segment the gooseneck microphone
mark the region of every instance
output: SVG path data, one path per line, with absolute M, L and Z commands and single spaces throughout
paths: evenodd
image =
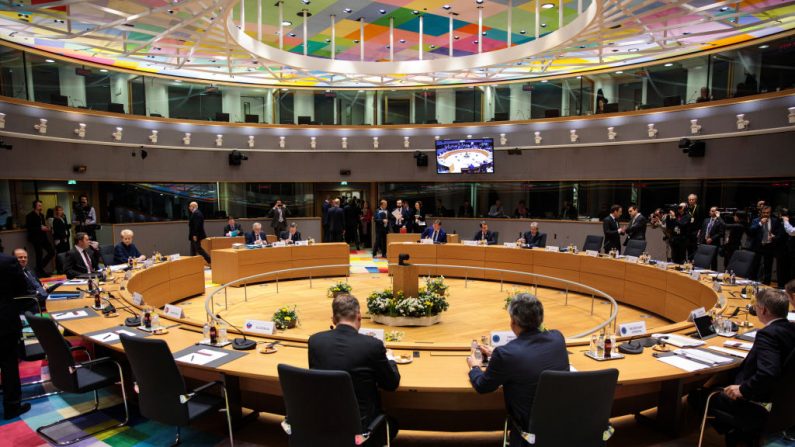
M 227 324 L 231 327 L 239 332 L 242 336 L 242 338 L 236 338 L 232 340 L 232 346 L 234 350 L 253 350 L 256 346 L 256 341 L 248 340 L 242 330 L 235 326 L 225 319 L 219 314 L 217 314 L 214 316 Z
M 125 306 L 121 306 L 117 309 L 122 309 L 132 315 L 132 317 L 127 317 L 125 320 L 125 326 L 130 327 L 136 327 L 141 326 L 141 321 L 140 316 L 136 313 L 130 310 L 126 304 Z M 111 293 L 107 292 L 108 297 L 123 303 L 122 301 Z

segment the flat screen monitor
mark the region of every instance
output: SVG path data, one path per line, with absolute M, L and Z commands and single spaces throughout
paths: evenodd
M 472 139 L 438 140 L 435 143 L 436 149 L 437 169 L 437 173 L 442 174 L 467 174 L 494 173 L 493 139 L 487 138 L 485 139 Z

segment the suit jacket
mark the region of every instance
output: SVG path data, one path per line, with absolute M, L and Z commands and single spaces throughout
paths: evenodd
M 629 240 L 645 240 L 645 237 L 648 221 L 646 217 L 639 213 L 630 222 L 626 229 L 626 233 L 628 237 L 625 239 L 624 244 L 625 246 Z
M 770 394 L 772 386 L 781 375 L 784 363 L 795 347 L 795 325 L 784 318 L 772 322 L 762 329 L 758 330 L 751 350 L 743 361 L 733 383 L 740 385 L 740 391 L 745 399 L 760 402 L 770 402 L 771 398 Z M 785 378 L 789 380 L 793 378 Z
M 282 206 L 281 210 L 282 218 L 282 222 L 279 222 L 279 213 L 278 209 L 274 205 L 269 211 L 268 215 L 271 219 L 271 228 L 282 228 L 287 226 L 287 219 L 290 215 L 290 211 L 286 206 Z
M 348 203 L 343 209 L 344 218 L 346 227 L 356 227 L 359 225 L 362 212 L 358 206 Z
M 344 229 L 345 223 L 344 212 L 342 208 L 338 207 L 330 207 L 328 213 L 328 228 L 331 233 L 342 233 Z
M 545 247 L 546 241 L 546 233 L 537 232 L 535 236 L 529 231 L 524 233 L 523 237 L 525 244 L 531 248 L 536 247 L 541 247 L 541 248 Z
M 47 241 L 47 233 L 41 230 L 41 226 L 45 224 L 45 216 L 32 211 L 26 215 L 26 223 L 27 237 L 30 242 L 35 244 L 46 243 Z
M 280 240 L 290 241 L 294 243 L 295 242 L 303 240 L 300 232 L 296 231 L 292 236 L 293 237 L 290 236 L 289 231 L 282 231 L 279 236 Z
M 14 298 L 18 296 L 22 296 L 27 294 L 27 284 L 21 267 L 15 257 L 0 253 L 0 284 L 3 284 L 0 288 L 0 337 L 6 338 L 7 341 L 16 340 L 20 337 L 21 325 L 19 317 L 18 308 Z
M 405 208 L 401 208 L 401 212 L 402 222 L 398 224 L 397 220 L 393 214 L 394 210 L 389 213 L 390 225 L 395 233 L 399 233 L 401 227 L 406 226 L 407 231 L 411 229 L 412 223 L 412 219 L 410 211 Z
M 237 231 L 237 235 L 239 235 L 242 233 L 242 229 L 240 224 L 239 223 L 235 223 L 234 227 L 230 227 L 228 224 L 224 226 L 223 233 L 224 237 L 225 236 L 233 231 Z
M 366 427 L 373 418 L 382 412 L 378 388 L 393 392 L 400 384 L 400 375 L 395 363 L 387 359 L 384 344 L 376 338 L 360 334 L 352 326 L 340 324 L 335 329 L 314 334 L 308 340 L 308 352 L 309 368 L 314 369 L 347 371 L 351 376 L 355 392 L 359 405 L 363 428 Z
M 245 243 L 248 244 L 254 244 L 256 239 L 256 234 L 252 231 L 250 232 L 246 232 L 245 235 Z M 263 244 L 267 244 L 266 233 L 261 231 L 259 234 L 260 236 L 260 240 L 261 240 Z
M 134 244 L 127 246 L 122 242 L 120 242 L 115 245 L 114 252 L 114 258 L 113 260 L 114 264 L 122 264 L 127 263 L 130 257 L 137 258 L 141 256 L 140 252 Z
M 607 254 L 613 248 L 620 252 L 621 245 L 618 222 L 610 215 L 609 215 L 603 219 L 604 245 L 604 250 Z
M 447 241 L 447 237 L 446 233 L 444 229 L 440 228 L 435 241 L 433 242 L 446 243 Z M 433 238 L 434 230 L 432 226 L 427 228 L 423 231 L 421 235 L 421 239 Z
M 494 235 L 491 231 L 487 231 L 485 235 L 485 240 L 487 241 L 487 245 L 494 245 L 497 243 L 494 237 Z M 478 241 L 479 241 L 483 239 L 483 231 L 479 231 L 474 235 L 473 240 Z
M 720 246 L 725 232 L 725 223 L 720 217 L 716 218 L 711 228 L 707 232 L 711 219 L 710 216 L 703 221 L 698 237 L 698 244 L 706 244 L 706 239 L 708 238 L 712 239 L 712 245 Z
M 65 256 L 64 268 L 67 278 L 71 279 L 83 274 L 88 273 L 84 260 L 77 248 L 73 247 Z M 86 250 L 92 265 L 93 271 L 96 271 L 99 264 L 99 252 L 90 247 L 89 246 Z
M 704 218 L 704 210 L 702 206 L 697 204 L 694 208 L 688 207 L 686 209 L 686 214 L 689 214 L 691 218 L 688 226 L 687 230 L 690 236 L 696 236 L 701 227 L 700 228 L 700 224 Z
M 389 221 L 390 220 L 389 211 L 386 209 L 383 210 L 379 208 L 375 212 L 373 218 L 373 222 L 374 228 L 377 233 L 388 232 L 390 226 Z M 382 224 L 384 219 L 388 221 L 386 225 Z
M 569 371 L 569 364 L 564 337 L 558 330 L 546 331 L 533 330 L 521 333 L 518 337 L 505 345 L 495 349 L 485 372 L 478 368 L 472 368 L 469 372 L 470 383 L 478 393 L 494 392 L 502 385 L 506 409 L 509 415 L 526 429 L 528 424 L 540 374 L 546 370 Z M 511 446 L 521 446 L 520 434 L 512 429 Z
M 204 218 L 202 213 L 198 209 L 189 215 L 189 240 L 192 240 L 195 235 L 198 241 L 205 239 L 207 237 L 205 232 L 204 225 Z
M 750 249 L 753 251 L 760 251 L 763 247 L 763 245 L 769 245 L 762 243 L 762 232 L 763 234 L 760 218 L 755 218 L 752 222 L 748 232 L 750 243 Z M 779 243 L 785 240 L 786 233 L 780 220 L 775 217 L 770 217 L 770 231 L 774 237 L 773 241 L 769 244 L 773 247 L 777 247 Z

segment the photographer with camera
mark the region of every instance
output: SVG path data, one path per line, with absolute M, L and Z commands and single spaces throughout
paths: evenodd
M 87 196 L 84 193 L 79 196 L 78 202 L 73 204 L 74 211 L 72 224 L 74 225 L 75 232 L 83 232 L 89 235 L 90 240 L 96 240 L 96 236 L 97 222 L 95 209 L 89 204 Z

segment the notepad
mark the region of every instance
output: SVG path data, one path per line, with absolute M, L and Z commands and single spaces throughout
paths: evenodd
M 130 336 L 136 336 L 137 334 L 131 331 L 123 329 L 118 330 L 105 332 L 92 335 L 89 337 L 97 341 L 105 343 L 112 343 L 118 341 L 120 338 L 120 334 L 124 334 Z
M 753 346 L 753 343 L 748 343 L 736 341 L 732 341 L 728 340 L 730 341 L 725 341 L 723 345 L 726 347 L 739 349 L 747 351 L 751 350 Z
M 679 349 L 674 351 L 675 354 L 693 360 L 715 366 L 731 363 L 734 361 L 732 358 L 713 354 L 704 351 L 693 349 Z
M 56 320 L 65 320 L 84 317 L 88 316 L 87 311 L 83 310 L 79 310 L 75 311 L 71 311 L 59 313 L 55 313 L 51 314 L 52 318 Z
M 221 358 L 227 355 L 225 352 L 215 350 L 205 349 L 201 349 L 191 353 L 183 356 L 176 359 L 177 361 L 181 361 L 187 363 L 198 365 L 204 365 L 211 362 Z
M 665 342 L 674 346 L 682 348 L 703 346 L 706 342 L 694 338 L 680 335 L 672 334 L 652 334 L 652 338 L 658 339 L 666 337 Z
M 704 364 L 688 359 L 684 357 L 675 355 L 670 355 L 672 356 L 658 357 L 656 358 L 662 362 L 683 370 L 688 372 L 692 372 L 708 368 L 708 366 Z
M 87 285 L 89 280 L 85 279 L 73 279 L 64 282 L 63 285 L 71 286 L 72 285 Z
M 734 349 L 731 349 L 718 346 L 710 346 L 706 348 L 708 349 L 726 354 L 741 358 L 745 358 L 748 354 L 747 352 Z

